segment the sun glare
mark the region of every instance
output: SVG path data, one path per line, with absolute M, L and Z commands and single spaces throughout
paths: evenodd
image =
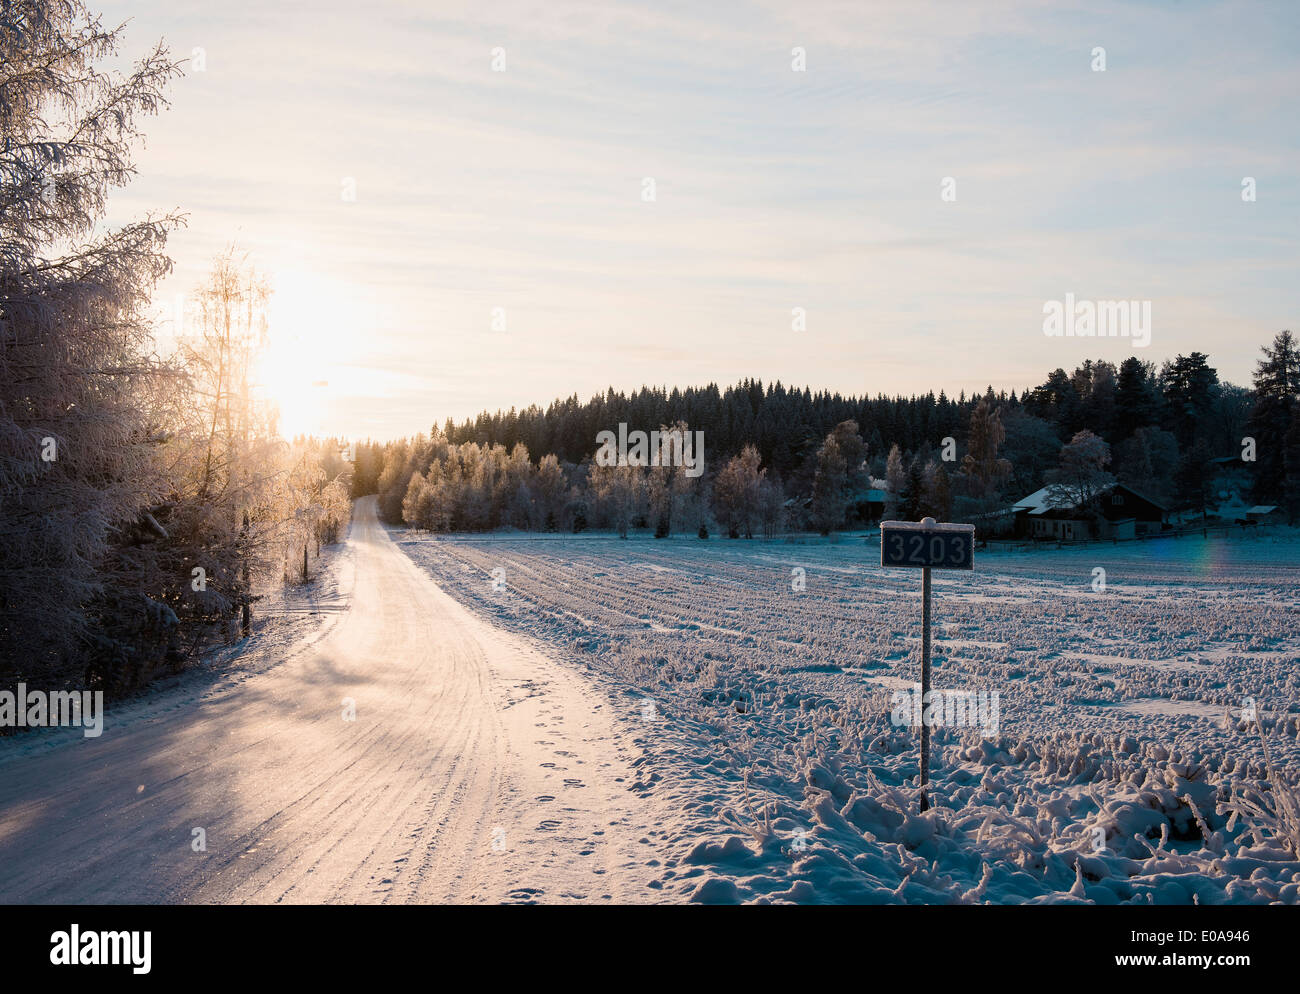
M 269 345 L 259 364 L 259 387 L 279 409 L 279 432 L 285 439 L 300 434 L 324 435 L 331 398 L 336 398 L 345 385 L 339 382 L 336 350 L 340 338 L 338 324 L 345 308 L 339 307 L 340 287 L 330 284 L 318 274 L 300 270 L 289 270 L 276 275 L 268 313 Z

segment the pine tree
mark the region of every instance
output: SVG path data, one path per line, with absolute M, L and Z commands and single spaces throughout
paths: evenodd
M 1284 457 L 1285 472 L 1283 484 L 1283 504 L 1289 523 L 1294 524 L 1300 520 L 1300 403 L 1293 405 L 1292 421 L 1285 440 Z
M 1205 436 L 1210 409 L 1217 392 L 1218 377 L 1216 371 L 1209 366 L 1207 356 L 1197 351 L 1187 356 L 1180 355 L 1170 362 L 1165 363 L 1161 373 L 1161 382 L 1168 425 L 1183 450 L 1189 450 L 1196 442 Z
M 952 509 L 952 494 L 950 481 L 946 469 L 941 465 L 935 465 L 929 481 L 926 500 L 930 514 L 940 521 L 950 520 Z
M 1217 504 L 1214 485 L 1215 470 L 1210 449 L 1205 441 L 1198 439 L 1180 460 L 1175 479 L 1180 505 L 1198 513 L 1204 520 Z
M 1271 347 L 1263 347 L 1264 358 L 1258 362 L 1254 376 L 1255 404 L 1249 420 L 1249 431 L 1255 440 L 1256 458 L 1254 465 L 1254 497 L 1260 503 L 1282 503 L 1285 495 L 1288 467 L 1286 437 L 1293 421 L 1295 409 L 1300 402 L 1300 351 L 1290 331 L 1286 330 L 1276 336 Z
M 900 494 L 898 512 L 902 521 L 918 521 L 925 515 L 927 500 L 927 490 L 922 468 L 917 460 L 913 459 L 909 465 Z
M 1141 428 L 1155 426 L 1159 418 L 1158 400 L 1153 380 L 1153 369 L 1150 363 L 1145 363 L 1136 357 L 1129 357 L 1120 366 L 1115 393 L 1115 425 L 1113 439 L 1115 443 L 1123 442 Z

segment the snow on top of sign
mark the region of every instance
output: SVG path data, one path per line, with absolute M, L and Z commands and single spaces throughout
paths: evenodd
M 956 533 L 974 533 L 975 525 L 970 524 L 904 521 L 891 521 L 880 521 L 881 530 L 886 530 Z

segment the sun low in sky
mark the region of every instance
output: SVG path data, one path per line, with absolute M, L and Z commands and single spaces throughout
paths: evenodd
M 277 403 L 280 415 L 279 428 L 285 436 L 328 433 L 330 400 L 344 393 L 355 392 L 356 384 L 348 381 L 342 361 L 352 352 L 347 323 L 356 317 L 347 286 L 332 285 L 320 275 L 309 270 L 286 269 L 273 274 L 268 320 L 270 341 L 257 369 L 258 386 Z
M 131 18 L 127 41 L 143 50 L 160 35 L 191 65 L 167 112 L 149 122 L 137 180 L 114 199 L 112 221 L 175 206 L 191 215 L 169 246 L 178 266 L 163 295 L 193 287 L 220 248 L 234 240 L 274 282 L 273 351 L 264 370 L 282 402 L 285 428 L 384 438 L 425 430 L 436 420 L 648 383 L 681 387 L 753 377 L 858 394 L 1027 388 L 1084 359 L 1208 352 L 1225 380 L 1247 383 L 1257 350 L 1297 315 L 1297 174 L 1300 13 L 1293 4 L 1175 3 L 1114 4 L 881 2 L 688 5 L 484 2 L 276 5 L 118 0 L 103 6 L 106 23 Z M 1067 297 L 1151 302 L 1151 343 L 1044 336 L 1044 304 Z

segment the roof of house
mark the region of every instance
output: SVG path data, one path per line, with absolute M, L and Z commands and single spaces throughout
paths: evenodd
M 1051 487 L 1044 487 L 1017 502 L 1011 507 L 1015 511 L 1026 511 L 1031 515 L 1041 515 L 1051 510 L 1061 510 L 1072 509 L 1077 503 L 1058 502 L 1054 504 L 1050 502 L 1050 495 Z
M 1071 510 L 1078 507 L 1078 501 L 1061 500 L 1055 503 L 1050 500 L 1050 492 L 1052 488 L 1048 485 L 1012 505 L 1013 511 L 1025 511 L 1032 516 L 1039 516 L 1053 510 Z M 1166 506 L 1125 484 L 1115 483 L 1098 491 L 1098 496 L 1120 487 L 1155 506 L 1164 510 Z
M 971 516 L 971 521 L 984 521 L 1003 517 L 1013 515 L 1018 508 L 1009 506 L 1007 507 L 998 509 L 991 511 L 979 513 Z
M 1247 509 L 1246 514 L 1268 514 L 1277 510 L 1277 505 L 1256 505 Z
M 1117 483 L 1117 486 L 1121 487 L 1143 500 L 1164 511 L 1168 510 L 1168 506 L 1164 503 L 1151 497 L 1128 484 L 1122 483 Z

